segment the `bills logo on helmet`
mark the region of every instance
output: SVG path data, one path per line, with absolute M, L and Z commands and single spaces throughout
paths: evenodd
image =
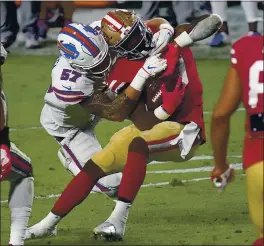
M 100 52 L 100 50 L 98 46 L 89 38 L 85 35 L 85 33 L 74 26 L 70 24 L 69 24 L 62 29 L 61 33 L 64 34 L 65 34 L 71 37 L 77 41 L 82 44 L 83 48 L 85 48 L 85 50 L 89 51 L 89 55 L 90 54 L 94 57 L 96 57 Z M 89 32 L 93 34 L 94 35 L 95 30 L 89 26 L 87 25 L 81 25 L 83 28 L 85 32 Z M 98 35 L 98 33 L 96 32 L 97 34 L 95 35 Z
M 63 51 L 66 58 L 71 59 L 76 59 L 79 55 L 81 53 L 79 53 L 74 45 L 66 43 L 63 43 L 59 41 L 57 42 L 59 49 Z

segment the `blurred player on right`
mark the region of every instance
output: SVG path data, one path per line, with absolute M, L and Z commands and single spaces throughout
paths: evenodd
M 229 69 L 220 98 L 215 108 L 212 116 L 211 133 L 211 138 L 215 162 L 215 167 L 212 173 L 212 180 L 215 186 L 222 192 L 233 175 L 233 169 L 228 166 L 227 159 L 227 148 L 228 144 L 230 119 L 232 115 L 236 110 L 242 100 L 246 110 L 246 132 L 244 141 L 243 162 L 243 166 L 246 176 L 249 209 L 252 220 L 257 230 L 259 238 L 254 243 L 255 246 L 263 245 L 263 202 L 264 196 L 263 187 L 264 131 L 264 67 L 263 54 L 264 56 L 263 40 L 264 36 L 248 36 L 242 38 L 233 44 L 231 52 L 232 57 L 231 60 L 232 65 Z

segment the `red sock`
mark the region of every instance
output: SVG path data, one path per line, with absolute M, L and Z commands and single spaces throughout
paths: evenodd
M 130 152 L 128 153 L 127 162 L 123 172 L 123 176 L 120 185 L 118 194 L 119 200 L 121 200 L 127 202 L 132 202 L 135 198 L 141 186 L 144 181 L 146 173 L 147 159 L 146 155 L 141 153 L 134 152 Z
M 253 243 L 253 246 L 264 246 L 264 238 L 263 237 L 258 239 Z
M 70 183 L 63 192 L 55 204 L 52 210 L 51 211 L 55 214 L 59 216 L 64 216 L 69 213 L 72 209 L 83 201 L 89 194 L 94 186 L 97 182 L 99 178 L 103 177 L 104 175 L 103 171 L 90 160 L 80 172 L 74 177 Z

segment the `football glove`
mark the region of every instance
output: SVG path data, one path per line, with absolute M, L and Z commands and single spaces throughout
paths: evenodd
M 152 42 L 154 43 L 154 47 L 151 52 L 150 55 L 154 55 L 162 51 L 165 46 L 170 42 L 174 34 L 174 28 L 169 24 L 161 24 L 160 26 L 160 30 L 153 35 Z
M 162 55 L 160 53 L 146 59 L 146 60 L 142 68 L 143 68 L 144 77 L 149 78 L 150 76 L 153 77 L 167 68 L 167 60 L 159 57 Z
M 211 179 L 214 185 L 218 190 L 219 192 L 223 192 L 228 183 L 231 181 L 234 175 L 234 169 L 230 167 L 228 167 L 228 168 L 225 172 L 221 172 L 219 169 L 215 168 L 213 170 L 211 175 Z
M 8 176 L 12 169 L 11 157 L 9 148 L 4 144 L 1 144 L 0 147 L 0 162 L 1 160 L 0 166 L 1 170 L 0 175 L 0 180 L 2 180 L 6 178 Z
M 176 85 L 174 90 L 171 92 L 167 91 L 166 89 L 166 85 L 164 84 L 163 83 L 161 87 L 162 99 L 163 103 L 162 106 L 165 111 L 170 115 L 172 115 L 180 104 L 181 104 L 182 101 L 184 96 L 186 86 L 182 82 L 182 77 L 179 77 Z

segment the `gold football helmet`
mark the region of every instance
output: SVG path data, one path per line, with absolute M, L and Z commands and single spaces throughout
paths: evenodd
M 144 57 L 148 55 L 149 51 L 153 48 L 152 40 L 153 34 L 151 30 L 144 24 L 141 17 L 132 12 L 125 10 L 115 10 L 107 13 L 103 18 L 101 24 L 101 30 L 110 48 L 120 54 L 121 56 L 126 57 L 131 60 L 139 59 Z

